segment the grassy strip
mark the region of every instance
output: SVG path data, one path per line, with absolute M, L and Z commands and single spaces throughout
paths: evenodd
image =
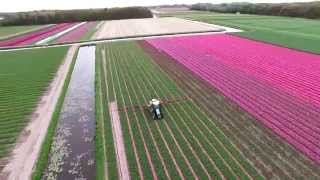
M 47 165 L 49 154 L 55 131 L 58 121 L 60 112 L 63 105 L 64 100 L 68 87 L 71 77 L 72 73 L 76 60 L 78 52 L 78 50 L 77 50 L 74 56 L 70 67 L 65 81 L 63 87 L 61 94 L 55 107 L 55 109 L 49 126 L 47 132 L 46 136 L 42 145 L 41 149 L 36 165 L 32 174 L 32 180 L 40 180 L 45 169 Z
M 95 151 L 96 159 L 96 179 L 99 180 L 103 180 L 106 172 L 104 171 L 105 167 L 104 163 L 106 159 L 104 152 L 103 141 L 103 129 L 102 127 L 103 125 L 101 121 L 104 121 L 102 113 L 103 113 L 101 101 L 101 82 L 100 73 L 101 75 L 100 68 L 100 58 L 102 58 L 97 56 L 101 56 L 99 52 L 100 48 L 96 48 L 96 59 L 95 64 L 96 68 L 95 75 L 95 106 L 96 114 L 95 112 L 96 120 L 96 130 L 95 143 L 96 153 Z

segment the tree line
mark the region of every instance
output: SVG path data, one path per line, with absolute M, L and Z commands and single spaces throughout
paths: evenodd
M 7 14 L 2 12 L 2 16 L 6 19 L 0 22 L 0 25 L 23 25 L 46 24 L 51 24 L 71 22 L 89 21 L 106 20 L 131 19 L 129 18 L 150 18 L 153 16 L 151 11 L 147 8 L 141 7 L 127 7 L 123 8 L 110 8 L 92 9 L 70 10 L 49 10 L 35 11 L 25 12 L 9 13 Z
M 296 17 L 309 18 L 313 19 L 320 18 L 320 1 L 316 1 L 312 2 L 290 3 L 225 3 L 221 4 L 201 3 L 195 4 L 191 6 L 191 9 L 194 10 L 209 11 L 225 13 L 234 13 L 253 14 L 266 15 L 283 16 Z

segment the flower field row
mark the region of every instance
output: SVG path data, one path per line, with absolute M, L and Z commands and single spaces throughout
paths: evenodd
M 40 98 L 48 86 L 64 57 L 67 51 L 68 47 L 61 47 L 59 48 L 38 49 L 32 50 L 23 50 L 18 53 L 14 51 L 10 52 L 1 52 L 0 57 L 0 101 L 0 158 L 6 157 L 8 155 L 8 151 L 13 147 L 21 131 L 31 118 L 30 117 Z
M 272 129 L 273 131 L 306 155 L 315 161 L 320 163 L 320 125 L 318 119 L 320 114 L 319 105 L 319 88 L 317 83 L 319 76 L 320 57 L 316 55 L 300 52 L 267 44 L 252 41 L 229 35 L 211 35 L 206 36 L 200 36 L 171 38 L 148 40 L 149 43 L 165 52 L 226 95 L 266 126 Z
M 18 46 L 29 45 L 36 43 L 36 42 L 48 37 L 52 35 L 67 29 L 73 26 L 78 23 L 65 23 L 61 24 L 58 24 L 45 29 L 40 30 L 24 35 L 11 39 L 9 39 L 4 41 L 0 41 L 0 47 L 14 46 Z
M 116 101 L 119 109 L 127 109 L 119 112 L 129 169 L 130 176 L 134 178 L 155 179 L 186 179 L 190 178 L 209 179 L 262 179 L 262 177 L 256 170 L 243 156 L 240 152 L 208 116 L 190 99 L 183 101 L 169 103 L 164 105 L 164 119 L 155 122 L 145 108 L 145 106 L 150 99 L 156 97 L 164 101 L 168 101 L 185 96 L 184 92 L 175 85 L 175 84 L 152 60 L 135 42 L 119 42 L 103 44 L 98 46 L 97 59 L 101 73 L 101 91 L 104 103 L 102 108 L 105 119 L 104 131 L 106 140 L 105 144 L 106 148 L 107 170 L 106 172 L 110 179 L 117 178 L 117 165 L 112 136 L 108 107 L 108 103 Z M 132 109 L 133 106 L 138 108 Z
M 89 31 L 97 25 L 97 22 L 89 22 L 85 24 L 66 34 L 59 38 L 54 42 L 58 43 L 73 42 L 80 40 L 88 31 Z

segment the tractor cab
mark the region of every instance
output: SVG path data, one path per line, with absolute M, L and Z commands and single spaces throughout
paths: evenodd
M 148 108 L 149 106 L 150 112 L 151 114 L 152 112 L 153 119 L 162 119 L 163 117 L 161 106 L 161 104 L 160 100 L 156 99 L 152 99 L 149 103 Z

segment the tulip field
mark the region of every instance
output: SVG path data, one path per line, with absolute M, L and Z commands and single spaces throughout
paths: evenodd
M 147 40 L 148 43 L 168 55 L 205 81 L 224 95 L 240 106 L 257 120 L 270 129 L 293 147 L 318 164 L 320 163 L 320 125 L 318 120 L 320 116 L 319 91 L 319 77 L 320 55 L 306 53 L 246 39 L 230 35 L 208 35 L 206 36 L 195 36 L 172 38 L 163 38 Z
M 175 84 L 152 60 L 135 42 L 118 42 L 116 43 L 109 43 L 98 46 L 97 57 L 100 64 L 101 76 L 101 90 L 103 116 L 105 117 L 104 131 L 106 140 L 106 150 L 107 168 L 108 175 L 112 180 L 118 176 L 117 171 L 116 155 L 115 155 L 108 109 L 108 105 L 112 102 L 117 102 L 121 123 L 129 168 L 129 173 L 132 178 L 138 178 L 153 179 L 157 178 L 174 179 L 179 178 L 222 179 L 226 178 L 231 179 L 262 179 L 261 175 L 244 157 L 236 147 L 204 112 L 195 104 L 191 98 L 186 98 L 183 90 L 179 89 Z M 156 97 L 166 102 L 171 102 L 164 105 L 164 119 L 157 121 L 153 120 L 145 106 L 152 97 Z
M 182 12 L 163 14 L 163 16 L 172 16 L 189 19 L 197 21 L 201 21 L 207 23 L 216 24 L 225 26 L 237 28 L 244 30 L 243 32 L 235 33 L 240 36 L 275 44 L 287 47 L 292 48 L 308 51 L 309 52 L 320 53 L 319 45 L 320 38 L 319 34 L 320 24 L 318 20 L 314 20 L 301 18 L 295 18 L 279 16 L 247 15 L 249 14 L 229 14 L 219 13 L 200 11 L 186 11 Z
M 30 30 L 26 33 L 14 36 L 13 37 L 0 40 L 0 47 L 4 47 L 23 46 L 36 44 L 38 42 L 49 37 L 62 32 L 68 30 L 68 29 L 78 25 L 80 23 L 64 23 L 60 24 L 43 26 L 39 26 L 43 28 L 37 28 L 32 26 L 34 30 L 33 32 L 30 26 Z M 53 39 L 46 43 L 50 44 L 53 43 L 61 43 L 74 42 L 82 40 L 90 40 L 93 33 L 98 29 L 94 28 L 96 27 L 98 23 L 96 22 L 88 22 L 84 24 L 77 27 L 55 39 Z M 7 30 L 10 27 L 6 27 Z M 0 34 L 1 36 L 1 31 Z
M 97 51 L 98 66 L 100 70 L 100 90 L 102 113 L 105 120 L 103 125 L 106 166 L 106 172 L 110 179 L 119 177 L 117 158 L 110 119 L 109 104 L 116 102 L 121 123 L 130 177 L 157 178 L 191 177 L 203 179 L 210 178 L 235 178 L 252 179 L 319 177 L 320 150 L 319 145 L 320 135 L 318 118 L 320 114 L 318 75 L 320 63 L 320 56 L 250 40 L 231 35 L 198 35 L 149 39 L 144 41 L 132 42 L 116 42 L 99 45 Z M 153 121 L 145 107 L 149 100 L 154 97 L 161 99 L 164 103 L 164 120 Z
M 229 35 L 219 35 L 215 36 L 192 37 L 152 40 L 148 42 L 165 52 L 203 78 L 254 116 L 260 121 L 313 160 L 320 163 L 320 125 L 318 119 L 320 114 L 319 79 L 320 56 L 316 55 L 299 52 L 270 45 L 252 41 Z M 194 46 L 199 47 L 195 50 L 191 51 Z
M 81 38 L 87 34 L 85 33 L 90 33 L 90 31 L 92 31 L 97 24 L 97 22 L 89 22 L 85 24 L 68 33 L 54 41 L 54 42 L 58 43 L 73 42 L 80 40 L 89 40 L 90 38 L 91 37 L 86 37 L 89 39 L 83 39 Z M 91 34 L 92 36 L 92 33 Z
M 62 23 L 64 24 L 60 24 L 52 26 L 46 29 L 41 30 L 26 34 L 26 35 L 19 36 L 15 38 L 6 40 L 4 41 L 0 41 L 0 47 L 13 46 L 17 46 L 30 45 L 35 43 L 40 40 L 48 37 L 56 33 L 64 30 L 69 28 L 75 24 L 73 23 Z
M 13 147 L 21 131 L 28 122 L 32 113 L 44 91 L 46 90 L 48 86 L 64 57 L 67 51 L 68 47 L 61 47 L 57 48 L 41 49 L 19 51 L 19 53 L 15 52 L 0 52 L 0 60 L 0 103 L 0 157 L 3 158 L 8 156 L 8 150 Z M 0 164 L 0 169 L 2 168 L 2 164 Z
M 30 25 L 28 26 L 11 26 L 1 27 L 0 30 L 0 40 L 8 39 L 13 37 L 16 36 L 28 33 L 36 30 L 40 30 L 41 29 L 51 25 Z
M 177 16 L 173 18 L 159 18 L 67 23 L 20 27 L 14 27 L 0 30 L 0 179 L 17 179 L 28 176 L 32 179 L 61 179 L 70 177 L 105 179 L 244 179 L 320 179 L 320 65 L 318 21 L 296 18 L 203 12 L 193 11 L 184 11 L 160 16 Z M 163 118 L 155 120 L 152 113 L 152 99 L 159 99 Z M 219 31 L 212 30 L 196 34 L 188 31 L 203 26 L 212 29 L 212 25 L 203 22 L 217 24 Z M 89 64 L 92 81 L 90 90 L 80 82 L 88 79 L 86 66 L 81 61 Z M 69 92 L 80 89 L 84 90 L 74 98 Z M 175 33 L 176 28 L 186 30 L 186 34 Z M 124 34 L 138 36 L 133 39 L 126 39 Z M 160 32 L 165 31 L 163 36 L 149 36 Z M 74 113 L 78 107 L 89 110 Z M 232 31 L 222 25 L 240 29 Z M 126 28 L 129 21 L 135 28 Z M 99 42 L 89 40 L 93 38 L 100 38 Z M 77 100 L 87 100 L 90 92 L 90 102 Z M 81 147 L 79 142 L 90 145 Z M 90 137 L 79 135 L 90 133 Z M 176 21 L 184 24 L 178 27 Z M 24 48 L 13 46 L 29 46 Z

